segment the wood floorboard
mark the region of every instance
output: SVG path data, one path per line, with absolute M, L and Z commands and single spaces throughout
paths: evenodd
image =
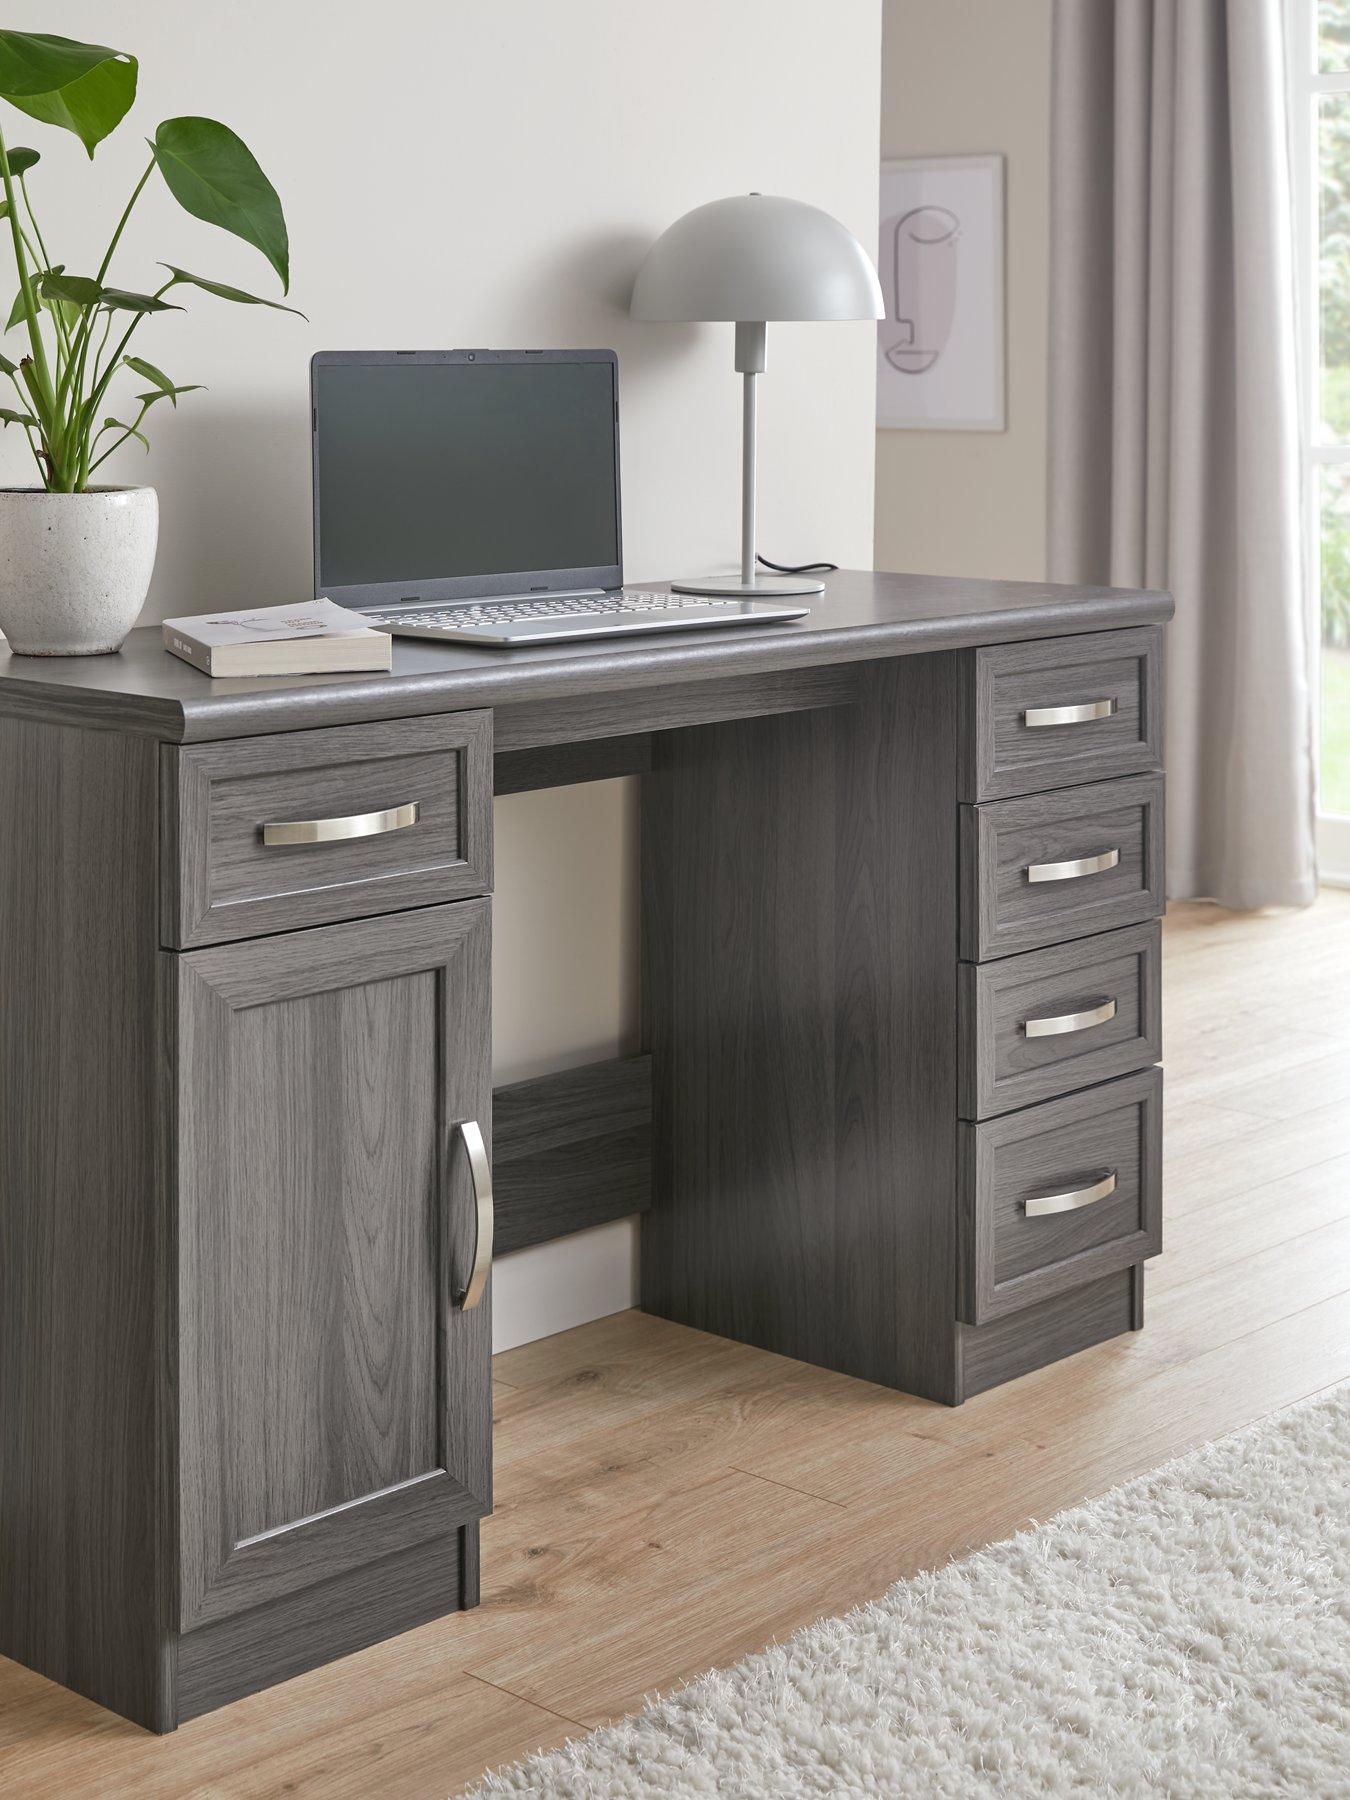
M 0 1756 L 1 1791 L 9 1795 L 163 1796 L 316 1793 L 446 1794 L 472 1781 L 486 1762 L 481 1742 L 493 1737 L 503 1746 L 497 1760 L 512 1760 L 576 1733 L 577 1725 L 465 1675 L 452 1646 L 422 1629 L 286 1683 L 287 1706 L 276 1706 L 277 1688 L 187 1724 L 171 1739 L 157 1739 L 9 1663 L 0 1666 L 22 1679 L 0 1681 L 0 1717 L 23 1716 L 30 1728 Z M 333 1765 L 333 1748 L 342 1743 L 343 1769 Z M 316 1785 L 320 1769 L 332 1772 L 326 1785 Z
M 1350 1136 L 1350 1108 L 1340 1101 L 1314 1109 L 1299 1119 L 1261 1122 L 1246 1114 L 1249 1128 L 1237 1127 L 1189 1155 L 1164 1152 L 1165 1220 L 1173 1219 L 1195 1207 L 1223 1203 L 1262 1186 L 1323 1163 L 1345 1153 Z M 1175 1102 L 1165 1086 L 1165 1117 L 1184 1116 L 1184 1103 Z
M 967 1552 L 1350 1376 L 1350 1024 L 1327 1001 L 1350 990 L 1350 894 L 1328 892 L 1309 911 L 1240 915 L 1205 906 L 1173 907 L 1164 928 L 1166 1147 L 1164 1254 L 1150 1275 L 1146 1328 L 949 1410 L 634 1313 L 620 1314 L 495 1359 L 497 1511 L 483 1528 L 483 1603 L 155 1738 L 12 1664 L 0 1660 L 0 1790 L 7 1796 L 382 1796 L 384 1800 L 442 1800 L 493 1767 L 637 1706 L 647 1693 L 743 1655 L 813 1619 L 880 1595 L 893 1580 Z
M 535 1519 L 613 1509 L 626 1502 L 700 1481 L 708 1471 L 731 1467 L 842 1504 L 870 1481 L 908 1471 L 942 1455 L 941 1447 L 915 1433 L 914 1425 L 928 1415 L 930 1404 L 767 1355 L 764 1366 L 728 1370 L 724 1383 L 694 1399 L 653 1407 L 603 1436 L 572 1430 L 546 1458 L 518 1457 L 515 1476 L 489 1527 L 488 1547 L 537 1529 Z M 793 1448 L 810 1446 L 810 1471 Z
M 1311 1112 L 1324 1110 L 1327 1102 L 1344 1102 L 1350 1098 L 1350 1055 L 1343 1044 L 1316 1058 L 1231 1088 L 1225 1094 L 1225 1103 L 1237 1110 L 1275 1119 L 1301 1119 Z
M 1191 1360 L 1291 1313 L 1350 1290 L 1350 1218 L 1290 1239 L 1273 1252 L 1251 1256 L 1212 1270 L 1193 1280 L 1170 1287 L 1148 1310 L 1148 1329 L 1127 1349 L 1139 1360 L 1155 1364 Z
M 1190 1208 L 1168 1224 L 1163 1255 L 1149 1266 L 1148 1307 L 1154 1308 L 1165 1291 L 1192 1278 L 1199 1266 L 1214 1270 L 1270 1250 L 1308 1232 L 1350 1217 L 1350 1155 L 1334 1157 L 1233 1196 L 1218 1196 Z

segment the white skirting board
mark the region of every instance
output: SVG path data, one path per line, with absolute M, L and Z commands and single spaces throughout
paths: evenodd
M 631 1217 L 502 1256 L 494 1261 L 492 1283 L 494 1354 L 638 1304 L 638 1220 Z
M 638 1050 L 638 969 L 637 782 L 629 778 L 503 797 L 495 802 L 496 892 L 494 899 L 494 1081 L 500 1085 Z M 491 1283 L 495 1352 L 533 1341 L 636 1304 L 638 1221 L 622 1220 L 498 1257 Z

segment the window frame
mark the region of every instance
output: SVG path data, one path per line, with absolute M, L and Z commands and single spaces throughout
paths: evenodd
M 1290 160 L 1296 232 L 1296 288 L 1304 566 L 1307 572 L 1309 679 L 1314 747 L 1320 785 L 1321 735 L 1321 484 L 1325 467 L 1350 467 L 1350 440 L 1340 443 L 1321 442 L 1321 376 L 1318 169 L 1320 100 L 1325 94 L 1350 96 L 1350 71 L 1326 75 L 1318 69 L 1317 0 L 1287 0 L 1286 68 L 1289 109 Z M 1350 887 L 1350 816 L 1324 812 L 1319 793 L 1316 826 L 1320 882 Z

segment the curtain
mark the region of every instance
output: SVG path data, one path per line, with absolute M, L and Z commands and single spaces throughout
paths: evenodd
M 1307 903 L 1315 896 L 1313 766 L 1301 536 L 1292 221 L 1281 0 L 1055 0 L 1051 137 L 1051 295 L 1048 542 L 1051 580 L 1169 588 L 1177 601 L 1166 665 L 1167 879 L 1171 897 L 1208 897 L 1234 907 Z

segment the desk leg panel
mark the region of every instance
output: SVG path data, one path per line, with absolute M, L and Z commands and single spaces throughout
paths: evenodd
M 956 922 L 955 663 L 948 654 L 899 659 L 870 668 L 857 705 L 658 734 L 644 788 L 642 838 L 648 1029 L 653 1062 L 653 1208 L 643 1222 L 642 1295 L 646 1309 L 711 1332 L 940 1400 L 956 1400 L 955 1258 Z
M 173 1660 L 162 1538 L 170 1504 L 160 1448 L 167 1440 L 171 1385 L 164 1297 L 170 1246 L 159 1175 L 163 1123 L 156 1098 L 157 745 L 148 739 L 44 723 L 0 719 L 0 1653 L 140 1723 L 161 1729 L 172 1718 Z

